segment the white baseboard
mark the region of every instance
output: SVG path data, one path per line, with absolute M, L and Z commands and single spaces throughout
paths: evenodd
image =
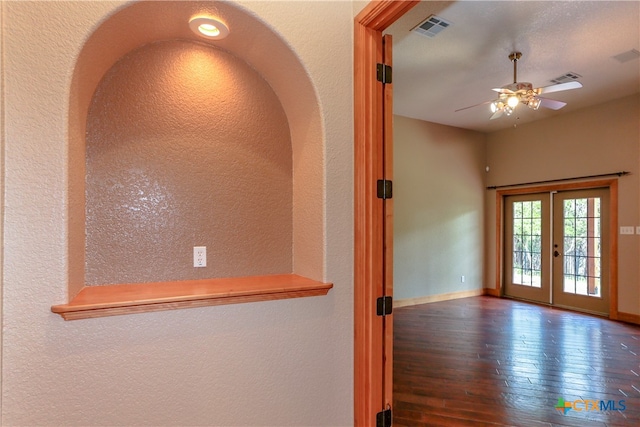
M 486 291 L 482 288 L 473 290 L 448 293 L 414 298 L 393 300 L 393 308 L 397 308 L 422 304 L 451 300 L 470 297 L 484 295 Z

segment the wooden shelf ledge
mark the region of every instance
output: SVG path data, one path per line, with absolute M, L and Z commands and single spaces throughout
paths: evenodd
M 273 275 L 164 282 L 94 286 L 86 286 L 67 304 L 55 305 L 51 307 L 51 311 L 62 316 L 66 320 L 72 320 L 176 309 L 273 300 L 326 295 L 334 284 L 320 282 L 294 274 Z

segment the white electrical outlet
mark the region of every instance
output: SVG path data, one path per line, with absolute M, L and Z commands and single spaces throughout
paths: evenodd
M 194 267 L 206 267 L 207 262 L 206 251 L 206 246 L 195 246 L 193 249 L 193 263 Z
M 636 226 L 636 234 L 640 235 L 640 226 Z
M 461 277 L 461 283 L 465 283 L 465 277 L 463 274 Z
M 621 226 L 620 229 L 620 234 L 623 235 L 630 235 L 634 234 L 634 227 L 632 226 Z

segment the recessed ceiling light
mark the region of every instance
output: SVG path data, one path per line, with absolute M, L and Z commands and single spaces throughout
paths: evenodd
M 228 27 L 221 21 L 214 18 L 201 16 L 190 18 L 189 25 L 192 31 L 198 35 L 210 39 L 218 40 L 226 37 L 229 33 Z

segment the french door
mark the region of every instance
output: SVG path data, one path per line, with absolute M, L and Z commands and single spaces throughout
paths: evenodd
M 550 252 L 551 226 L 550 209 L 550 193 L 545 193 L 510 196 L 505 197 L 505 240 L 504 244 L 505 264 L 505 295 L 517 298 L 551 304 L 551 277 L 549 273 L 551 261 Z
M 609 250 L 609 193 L 607 189 L 591 189 L 585 190 L 560 192 L 555 195 L 553 210 L 554 225 L 553 252 L 553 301 L 554 305 L 576 308 L 586 311 L 604 314 L 608 314 L 609 308 Z
M 509 196 L 505 196 L 504 231 L 504 294 L 508 296 L 599 314 L 608 314 L 609 308 L 609 189 L 597 188 Z

